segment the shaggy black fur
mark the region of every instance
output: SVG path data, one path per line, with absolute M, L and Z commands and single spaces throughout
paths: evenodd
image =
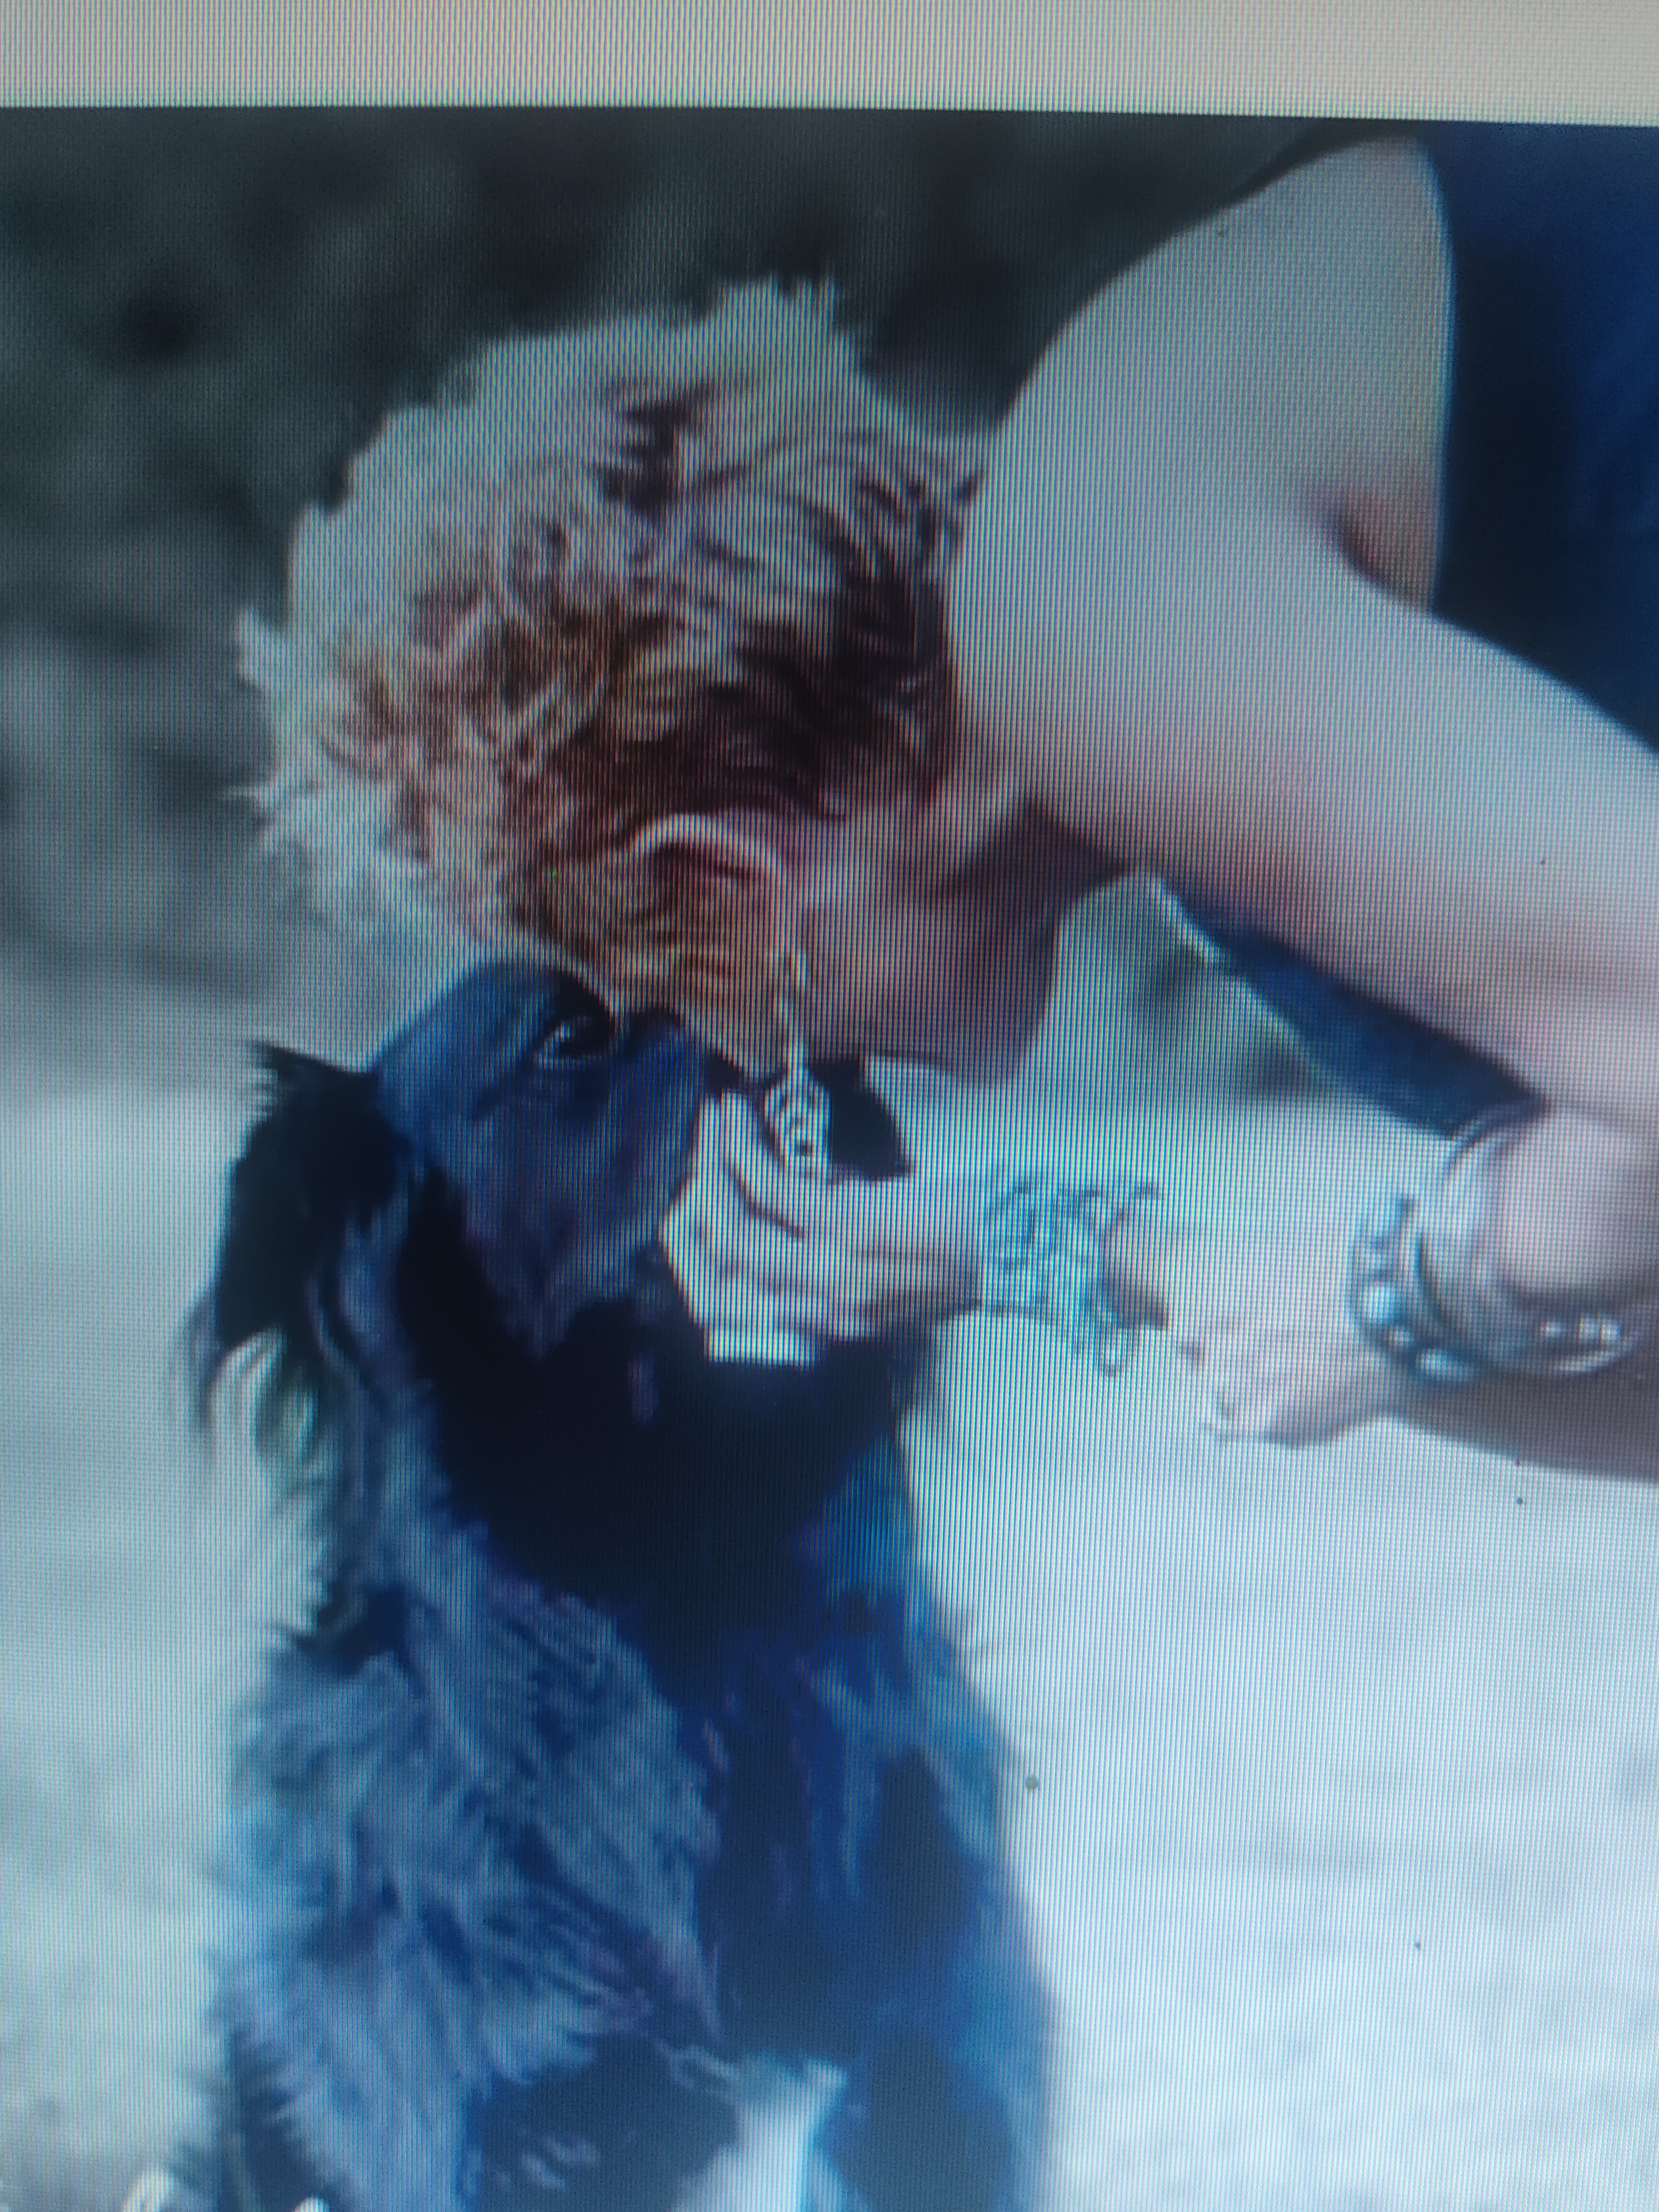
M 1044 2126 L 1047 2016 L 999 1856 L 1000 1747 L 962 1678 L 920 1577 L 896 1424 L 917 1364 L 913 1346 L 829 1351 L 809 1373 L 710 1364 L 656 1248 L 716 1066 L 663 1021 L 615 1030 L 586 994 L 545 969 L 497 966 L 476 972 L 361 1074 L 270 1053 L 269 1098 L 232 1180 L 217 1272 L 191 1339 L 204 1417 L 234 1352 L 266 1343 L 265 1431 L 295 1437 L 319 1503 L 328 1586 L 315 1626 L 276 1656 L 248 1722 L 222 1863 L 227 1893 L 224 2124 L 186 2177 L 204 2203 L 283 2211 L 312 2187 L 337 2212 L 434 2212 L 547 2203 L 578 2212 L 667 2212 L 770 2091 L 824 2067 L 842 2081 L 818 2134 L 803 2204 L 816 2212 L 1004 2212 L 1028 2200 Z M 849 1071 L 832 1081 L 837 1154 L 867 1174 L 902 1170 L 892 1125 Z

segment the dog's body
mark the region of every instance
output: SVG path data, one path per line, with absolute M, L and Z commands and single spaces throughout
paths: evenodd
M 465 2205 L 656 2212 L 709 2195 L 757 2112 L 807 2113 L 781 2201 L 823 2212 L 1006 2212 L 1028 2194 L 1044 2124 L 1047 2016 L 999 1854 L 1000 1747 L 960 1675 L 919 1574 L 896 1424 L 911 1354 L 890 1346 L 826 1354 L 811 1372 L 715 1368 L 704 1358 L 655 1249 L 714 1069 L 676 1029 L 650 1022 L 615 1035 L 586 995 L 545 969 L 478 970 L 362 1074 L 274 1058 L 275 1097 L 235 1171 L 216 1283 L 201 1311 L 197 1347 L 204 1392 L 238 1347 L 275 1339 L 277 1397 L 316 1407 L 331 1569 L 318 1622 L 272 1663 L 250 1721 L 223 1867 L 232 1901 L 223 1992 L 227 2121 L 194 2179 L 204 2202 L 281 2212 L 312 2187 L 337 2212 L 446 2212 Z M 893 1171 L 897 1143 L 866 1092 L 837 1091 L 837 1147 L 866 1170 Z

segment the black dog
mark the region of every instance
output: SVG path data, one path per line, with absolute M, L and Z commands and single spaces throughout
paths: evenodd
M 703 2203 L 757 2105 L 821 2112 L 789 2195 L 809 2212 L 1009 2212 L 1031 2194 L 1044 2130 L 1048 2017 L 999 1855 L 1001 1747 L 960 1674 L 921 1579 L 896 1425 L 917 1368 L 914 1346 L 830 1350 L 810 1371 L 712 1365 L 678 1301 L 657 1240 L 688 1160 L 697 1108 L 724 1072 L 665 1021 L 615 1029 L 586 992 L 547 969 L 495 966 L 467 979 L 362 1074 L 269 1052 L 271 1094 L 233 1176 L 216 1277 L 191 1343 L 204 1418 L 232 1353 L 261 1340 L 273 1348 L 264 1415 L 277 1425 L 304 1417 L 325 1528 L 327 1593 L 313 1628 L 276 1656 L 250 1717 L 222 1865 L 230 1899 L 222 2003 L 227 2055 L 222 2125 L 185 2176 L 201 2203 L 283 2212 L 312 2191 L 337 2212 L 416 2212 L 544 2204 L 588 2212 L 669 2212 L 703 2174 Z M 831 1080 L 836 1157 L 867 1174 L 902 1171 L 896 1133 L 874 1097 L 846 1073 Z

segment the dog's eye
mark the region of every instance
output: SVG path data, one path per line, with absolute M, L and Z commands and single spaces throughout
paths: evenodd
M 605 1052 L 610 1041 L 608 1025 L 601 1016 L 590 1012 L 581 1012 L 568 1018 L 552 1030 L 536 1054 L 540 1060 L 560 1062 L 593 1057 Z

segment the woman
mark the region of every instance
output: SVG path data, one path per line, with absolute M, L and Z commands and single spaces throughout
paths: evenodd
M 464 402 L 398 418 L 360 463 L 343 508 L 301 534 L 289 632 L 248 631 L 246 668 L 273 699 L 286 747 L 273 792 L 278 821 L 337 854 L 367 830 L 482 937 L 551 944 L 618 1010 L 661 1003 L 757 1079 L 803 1050 L 921 1058 L 988 1075 L 1016 1060 L 1042 1000 L 1057 924 L 1076 900 L 1129 869 L 1151 870 L 1237 940 L 1249 969 L 1375 1085 L 1430 1031 L 1451 1043 L 1405 1100 L 1455 1127 L 1472 1103 L 1510 1108 L 1367 1241 L 1319 1312 L 1225 1321 L 1129 1220 L 1109 1217 L 1105 1259 L 1132 1316 L 1169 1319 L 1253 1426 L 1295 1437 L 1390 1411 L 1431 1420 L 1516 1377 L 1549 1383 L 1623 1362 L 1659 1295 L 1659 926 L 1644 897 L 1659 822 L 1659 767 L 1589 699 L 1431 613 L 1443 512 L 1452 307 L 1447 231 L 1435 171 L 1411 145 L 1377 143 L 1308 166 L 1152 255 L 1091 302 L 1053 342 L 1005 420 L 985 435 L 918 422 L 862 380 L 822 305 L 738 294 L 704 324 L 626 325 L 487 355 Z M 940 1316 L 974 1301 L 984 1277 L 979 1224 L 916 1178 L 899 1194 L 783 1176 L 740 1106 L 715 1109 L 669 1244 L 693 1311 L 724 1337 L 817 1340 Z

